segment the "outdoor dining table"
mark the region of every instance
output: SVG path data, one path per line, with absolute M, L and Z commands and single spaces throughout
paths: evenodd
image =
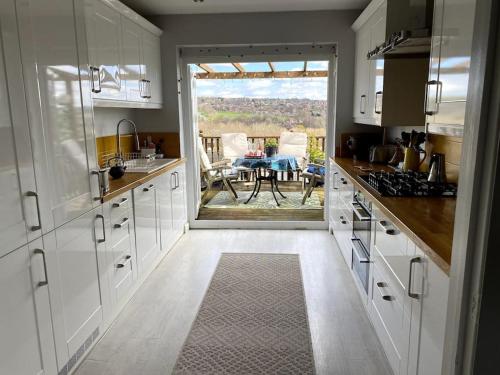
M 281 206 L 276 196 L 275 191 L 279 193 L 282 198 L 286 199 L 279 189 L 278 184 L 278 173 L 283 172 L 296 171 L 298 168 L 298 162 L 294 156 L 279 154 L 271 157 L 257 158 L 248 158 L 244 157 L 238 158 L 233 162 L 233 167 L 238 170 L 251 170 L 254 177 L 255 184 L 251 194 L 245 203 L 246 205 L 254 196 L 255 198 L 259 194 L 262 181 L 269 181 L 270 183 L 272 194 L 276 202 L 277 206 Z M 261 170 L 262 169 L 268 170 L 269 174 L 262 175 Z

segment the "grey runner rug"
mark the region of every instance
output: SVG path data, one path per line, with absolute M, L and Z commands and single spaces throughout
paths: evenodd
M 288 254 L 261 254 L 223 253 L 193 325 L 176 363 L 173 374 L 315 374 L 315 369 L 303 287 L 299 256 Z

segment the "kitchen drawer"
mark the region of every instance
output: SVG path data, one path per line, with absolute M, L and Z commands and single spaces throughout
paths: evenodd
M 116 300 L 120 300 L 123 296 L 127 294 L 134 281 L 133 273 L 132 254 L 125 254 L 120 257 L 114 266 L 113 284 L 115 293 Z
M 405 307 L 405 295 L 398 282 L 394 282 L 393 277 L 382 268 L 376 262 L 373 266 L 372 291 L 372 297 L 370 309 L 370 315 L 374 326 L 381 341 L 388 359 L 395 374 L 404 373 L 405 364 L 407 360 L 409 339 L 411 311 Z
M 115 220 L 111 220 L 111 245 L 114 246 L 125 238 L 130 236 L 131 230 L 131 225 L 132 221 L 130 217 L 128 217 L 129 212 L 125 212 L 126 216 L 121 216 Z
M 395 276 L 401 287 L 405 290 L 408 283 L 409 265 L 409 261 L 414 253 L 414 247 L 410 247 L 408 241 L 408 237 L 394 224 L 378 211 L 375 213 L 374 246 L 391 271 Z
M 352 182 L 346 177 L 339 173 L 338 177 L 339 197 L 342 202 L 348 207 L 353 201 L 353 194 L 354 190 Z
M 344 209 L 340 209 L 335 212 L 332 223 L 332 229 L 338 245 L 345 260 L 348 266 L 351 267 L 352 259 L 352 247 L 351 243 L 352 233 L 352 223 Z
M 110 207 L 110 213 L 111 221 L 114 222 L 117 217 L 126 216 L 125 212 L 132 211 L 132 198 L 130 192 L 122 195 L 111 200 L 109 205 Z

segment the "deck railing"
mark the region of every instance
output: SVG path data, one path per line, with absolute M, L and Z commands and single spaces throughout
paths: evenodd
M 211 161 L 212 162 L 220 161 L 223 157 L 223 152 L 222 143 L 220 137 L 216 136 L 205 136 L 201 135 L 202 143 L 207 154 Z M 308 137 L 309 148 L 318 149 L 325 153 L 326 145 L 326 136 L 314 136 L 312 137 Z M 256 145 L 261 145 L 262 149 L 267 140 L 273 139 L 277 140 L 279 145 L 279 136 L 247 136 L 248 141 Z

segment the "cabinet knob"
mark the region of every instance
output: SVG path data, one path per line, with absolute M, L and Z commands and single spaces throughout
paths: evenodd
M 377 282 L 376 284 L 379 288 L 383 288 L 387 286 L 388 285 L 384 282 Z
M 120 263 L 115 266 L 118 268 L 123 268 L 124 266 L 125 265 Z

